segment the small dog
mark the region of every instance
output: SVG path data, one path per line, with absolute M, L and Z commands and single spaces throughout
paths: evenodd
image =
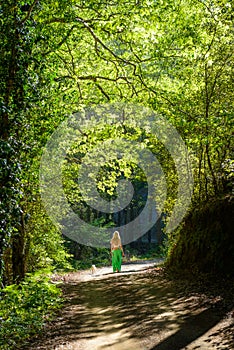
M 95 265 L 92 265 L 90 271 L 91 269 L 91 274 L 92 274 L 96 273 L 97 269 Z

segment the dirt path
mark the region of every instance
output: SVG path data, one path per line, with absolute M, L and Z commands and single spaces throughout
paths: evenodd
M 191 291 L 189 287 L 183 283 L 169 281 L 163 276 L 161 268 L 153 266 L 156 262 L 148 262 L 144 264 L 131 264 L 123 265 L 122 272 L 113 274 L 110 268 L 97 269 L 96 273 L 92 274 L 88 271 L 70 274 L 65 277 L 63 288 L 66 301 L 63 309 L 59 312 L 58 317 L 45 328 L 44 334 L 21 349 L 44 350 L 103 350 L 107 349 L 120 350 L 156 350 L 203 349 L 234 350 L 233 328 L 233 313 L 225 310 L 222 297 L 208 297 L 207 295 Z

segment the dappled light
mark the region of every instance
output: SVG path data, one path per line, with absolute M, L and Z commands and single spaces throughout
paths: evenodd
M 142 349 L 153 350 L 168 349 L 178 350 L 188 346 L 212 329 L 221 321 L 227 311 L 221 307 L 222 301 L 221 297 L 214 300 L 210 300 L 203 296 L 190 291 L 186 291 L 172 282 L 162 277 L 160 268 L 152 269 L 145 269 L 139 272 L 131 266 L 129 271 L 119 274 L 98 274 L 85 280 L 74 275 L 63 286 L 66 299 L 65 306 L 57 319 L 49 328 L 43 341 L 33 343 L 33 347 L 27 347 L 22 349 L 59 349 L 64 343 L 64 349 L 127 349 Z M 226 342 L 231 342 L 231 339 L 227 337 Z M 210 336 L 206 339 L 208 343 Z
M 233 124 L 234 97 L 233 0 L 71 0 L 4 0 L 0 6 L 0 211 L 0 350 L 234 350 L 234 193 Z

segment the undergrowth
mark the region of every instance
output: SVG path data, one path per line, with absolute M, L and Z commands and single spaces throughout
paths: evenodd
M 61 292 L 59 288 L 50 282 L 48 271 L 40 271 L 33 275 L 29 275 L 18 285 L 10 285 L 5 288 L 0 290 L 1 295 L 0 304 L 0 350 L 6 350 L 15 349 L 30 337 L 40 332 L 44 325 L 52 316 L 54 311 L 60 307 L 62 303 Z

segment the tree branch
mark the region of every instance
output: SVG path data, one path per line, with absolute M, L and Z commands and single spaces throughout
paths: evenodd
M 24 25 L 27 20 L 28 20 L 31 15 L 32 12 L 34 8 L 38 2 L 40 0 L 34 0 L 33 4 L 31 5 L 26 16 L 25 17 L 20 23 L 22 25 Z
M 109 102 L 110 98 L 109 95 L 105 92 L 101 85 L 100 85 L 97 83 L 95 84 L 97 87 L 101 92 L 107 99 Z
M 99 37 L 97 37 L 97 36 L 93 30 L 88 24 L 86 21 L 81 18 L 77 17 L 77 21 L 78 21 L 84 25 L 84 26 L 90 33 L 94 39 L 95 41 L 95 43 L 99 43 L 103 48 L 116 58 L 116 59 L 125 63 L 133 66 L 134 68 L 134 72 L 136 69 L 136 65 L 134 63 L 124 59 L 120 57 L 116 54 L 107 46 L 103 43 Z

